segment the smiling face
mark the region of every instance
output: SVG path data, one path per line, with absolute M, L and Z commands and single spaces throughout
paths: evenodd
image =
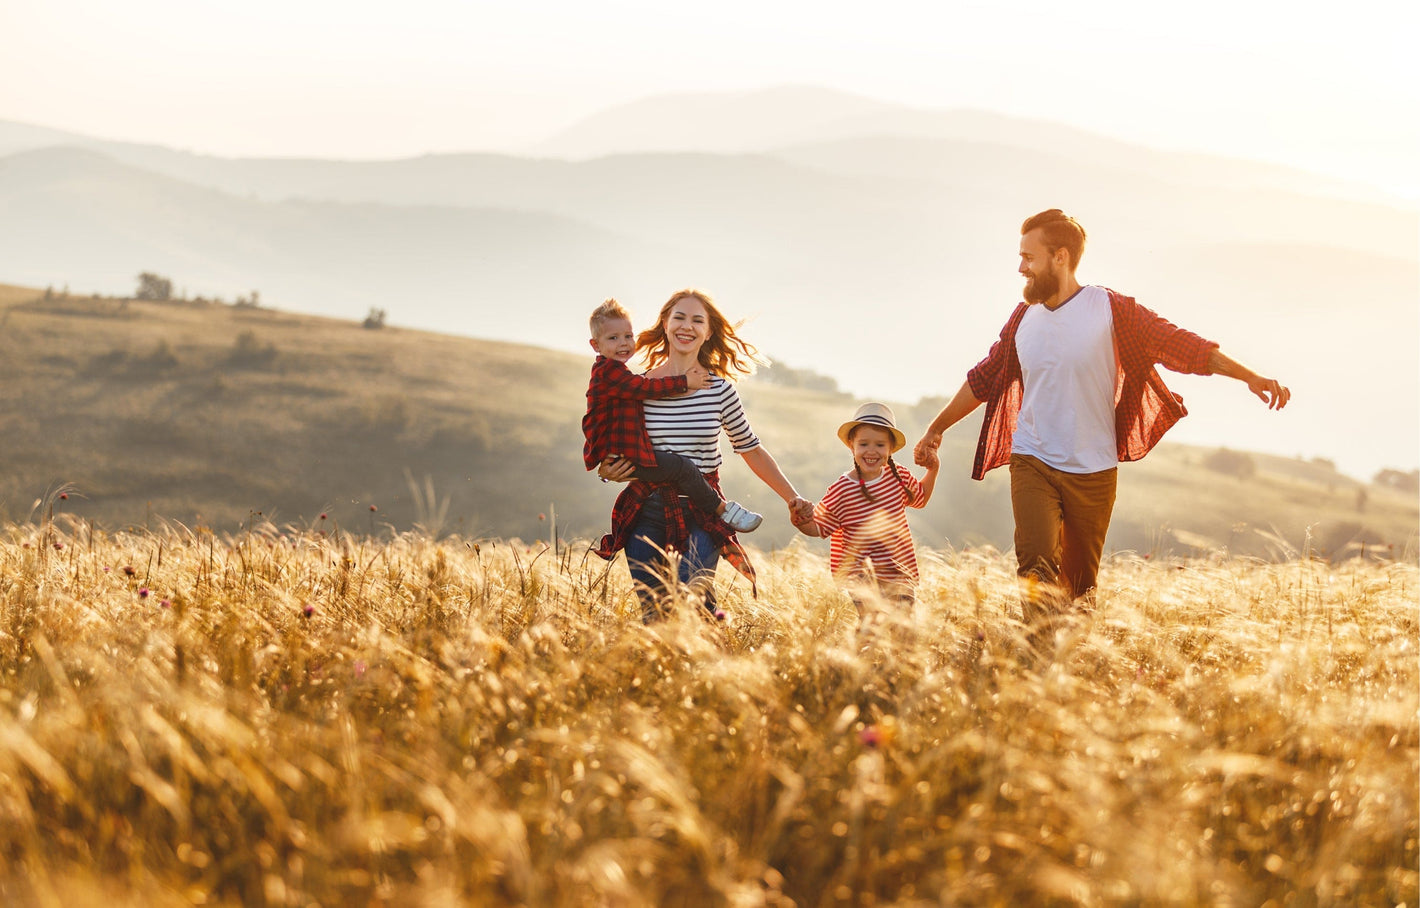
M 609 318 L 602 322 L 596 336 L 591 339 L 592 348 L 609 359 L 624 363 L 633 355 L 636 349 L 636 338 L 629 319 L 619 318 Z
M 1053 254 L 1045 243 L 1040 229 L 1034 229 L 1022 236 L 1020 244 L 1020 265 L 1017 271 L 1027 279 L 1023 292 L 1026 302 L 1033 304 L 1046 302 L 1059 293 L 1061 286 L 1061 280 L 1068 261 L 1068 253 L 1063 247 L 1056 249 Z
M 854 459 L 862 478 L 866 480 L 874 479 L 881 475 L 892 452 L 893 436 L 887 429 L 861 424 L 854 427 L 849 436 Z
M 710 321 L 705 305 L 692 295 L 676 300 L 666 315 L 663 326 L 670 352 L 674 355 L 698 358 L 700 349 L 710 335 Z

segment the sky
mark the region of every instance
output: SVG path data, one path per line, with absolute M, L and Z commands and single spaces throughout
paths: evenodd
M 713 3 L 433 0 L 372 3 L 359 0 L 244 0 L 240 3 L 184 0 L 0 0 L 0 29 L 8 38 L 0 63 L 0 118 L 225 156 L 307 156 L 370 159 L 453 151 L 517 151 L 602 108 L 668 91 L 749 90 L 783 84 L 821 85 L 924 108 L 977 108 L 1060 122 L 1161 148 L 1204 151 L 1283 163 L 1375 186 L 1420 201 L 1420 68 L 1412 44 L 1420 29 L 1420 3 L 1365 0 L 1330 5 L 1214 0 L 1169 5 L 1119 0 L 840 4 L 722 0 Z

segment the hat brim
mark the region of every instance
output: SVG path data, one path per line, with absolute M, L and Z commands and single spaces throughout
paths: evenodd
M 838 429 L 838 436 L 845 446 L 852 447 L 852 443 L 849 438 L 849 434 L 855 426 L 863 425 L 889 432 L 893 440 L 891 449 L 891 453 L 895 453 L 906 446 L 906 436 L 895 427 L 872 419 L 857 419 L 845 422 Z

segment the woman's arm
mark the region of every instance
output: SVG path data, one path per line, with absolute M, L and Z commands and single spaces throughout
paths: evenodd
M 812 515 L 812 503 L 801 497 L 792 484 L 783 473 L 770 452 L 762 445 L 739 453 L 754 474 L 789 505 L 791 523 Z

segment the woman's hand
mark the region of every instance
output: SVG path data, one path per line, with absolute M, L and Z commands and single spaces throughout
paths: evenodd
M 609 455 L 598 467 L 597 473 L 604 481 L 625 482 L 631 481 L 635 470 L 635 464 L 630 460 L 620 455 Z
M 792 523 L 798 530 L 806 535 L 817 537 L 821 535 L 816 522 L 813 517 L 814 509 L 813 503 L 797 496 L 789 504 L 790 518 Z

